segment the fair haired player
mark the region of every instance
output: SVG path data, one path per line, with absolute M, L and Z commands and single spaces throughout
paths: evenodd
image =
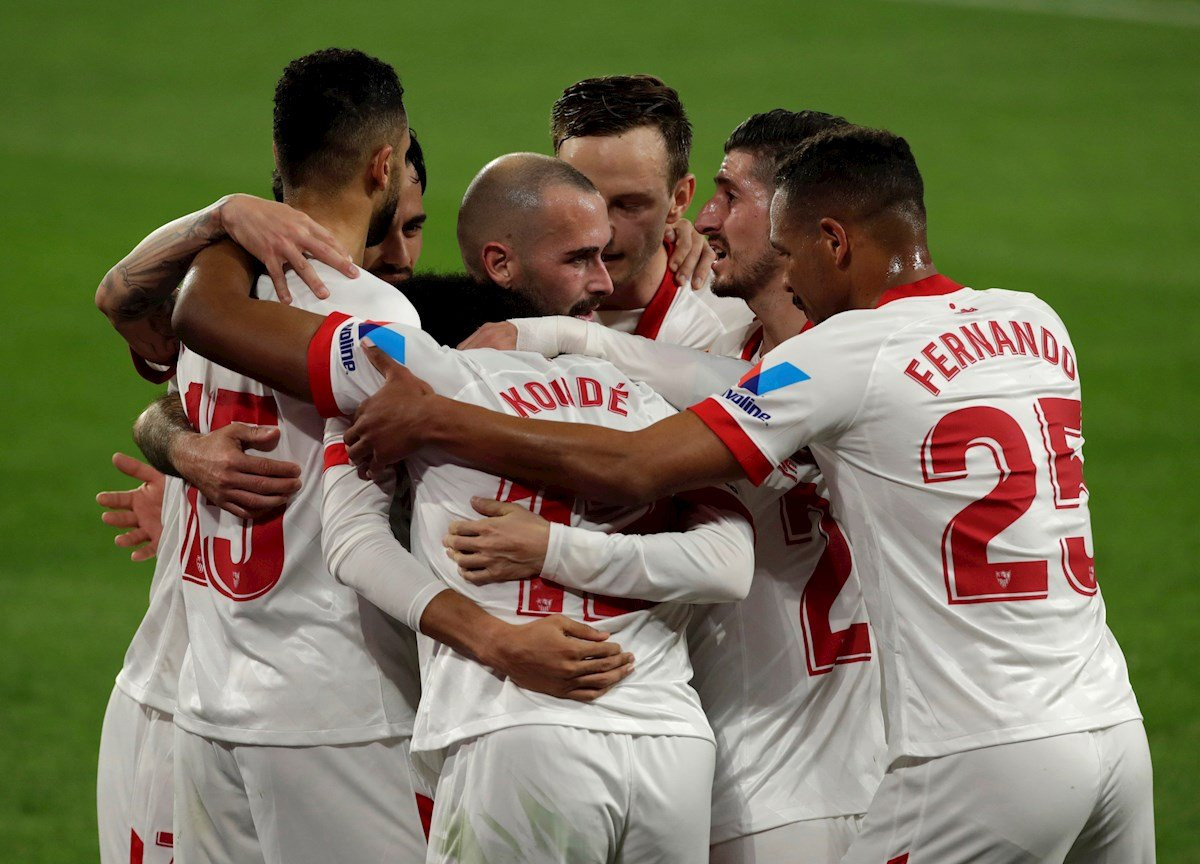
M 618 330 L 674 344 L 706 349 L 726 328 L 719 317 L 691 288 L 689 280 L 707 275 L 710 258 L 706 256 L 691 274 L 687 265 L 674 269 L 670 265 L 677 257 L 676 243 L 664 241 L 664 233 L 674 228 L 678 243 L 691 242 L 692 227 L 682 218 L 694 196 L 695 178 L 688 170 L 693 131 L 677 92 L 659 79 L 648 75 L 588 78 L 566 88 L 551 110 L 552 143 L 556 155 L 589 178 L 605 199 L 613 235 L 602 256 L 615 288 L 611 296 L 596 312 L 597 320 Z
M 183 523 L 185 600 L 190 644 L 180 675 L 175 747 L 176 854 L 181 861 L 310 861 L 421 858 L 425 847 L 413 795 L 407 751 L 418 685 L 411 634 L 396 622 L 421 627 L 480 657 L 494 657 L 511 677 L 543 683 L 537 650 L 548 634 L 572 653 L 553 658 L 569 675 L 586 660 L 592 699 L 605 688 L 605 666 L 624 663 L 617 646 L 567 638 L 564 627 L 547 618 L 547 627 L 511 628 L 442 586 L 428 571 L 406 558 L 386 577 L 410 588 L 391 618 L 358 598 L 376 596 L 376 583 L 345 586 L 335 581 L 324 565 L 321 549 L 319 481 L 323 421 L 308 407 L 185 351 L 177 369 L 191 424 L 206 433 L 229 422 L 251 422 L 281 429 L 276 455 L 299 463 L 304 486 L 281 513 L 251 522 L 232 518 L 189 493 Z M 399 83 L 392 68 L 359 52 L 329 49 L 290 63 L 276 89 L 276 148 L 287 202 L 306 211 L 360 259 L 367 238 L 380 238 L 392 221 L 408 136 Z M 364 274 L 351 281 L 320 265 L 314 265 L 342 307 L 373 315 L 415 318 L 409 304 L 389 285 Z M 271 299 L 272 287 L 264 277 L 257 291 Z
M 434 458 L 408 462 L 416 487 L 414 547 L 449 582 L 510 623 L 560 612 L 581 621 L 604 621 L 639 657 L 635 674 L 585 707 L 519 690 L 458 650 L 424 641 L 424 690 L 413 744 L 431 768 L 440 765 L 429 861 L 693 861 L 705 855 L 713 750 L 711 732 L 692 688 L 685 639 L 687 605 L 633 603 L 532 579 L 515 586 L 476 587 L 464 581 L 442 552 L 441 540 L 451 520 L 469 515 L 472 495 L 524 503 L 556 519 L 601 530 L 641 522 L 641 531 L 661 527 L 667 501 L 648 508 L 609 508 L 563 499 L 551 489 L 529 489 Z M 598 360 L 566 359 L 552 363 L 534 355 L 463 354 L 439 348 L 422 332 L 400 325 L 378 325 L 336 314 L 323 321 L 300 310 L 259 304 L 246 297 L 234 265 L 214 254 L 197 260 L 175 313 L 183 341 L 316 401 L 326 414 L 341 415 L 383 383 L 361 342 L 365 338 L 430 374 L 440 388 L 512 413 L 601 420 L 619 428 L 633 428 L 671 410 L 660 399 Z M 560 161 L 532 154 L 514 154 L 491 162 L 472 182 L 460 211 L 459 238 L 465 264 L 480 282 L 509 289 L 546 312 L 586 311 L 612 289 L 599 255 L 610 234 L 601 197 L 586 178 Z M 332 425 L 327 456 L 327 507 L 355 524 L 374 515 L 377 560 L 338 561 L 357 540 L 350 531 L 331 532 L 327 552 L 337 570 L 386 570 L 398 547 L 380 522 L 388 491 L 358 480 L 351 468 L 338 466 L 340 421 Z M 702 503 L 697 507 L 709 530 L 683 534 L 678 547 L 714 574 L 707 589 L 713 599 L 741 597 L 750 576 L 750 529 L 740 515 Z M 261 334 L 276 333 L 277 347 L 264 348 Z
M 756 519 L 755 578 L 746 600 L 713 606 L 693 616 L 690 638 L 696 685 L 717 740 L 710 863 L 800 860 L 835 864 L 853 840 L 883 771 L 884 748 L 878 671 L 849 544 L 829 506 L 827 485 L 808 452 L 801 451 L 775 469 L 759 488 L 743 481 L 738 489 Z M 645 382 L 681 410 L 742 377 L 761 354 L 799 333 L 809 323 L 784 287 L 782 262 L 769 244 L 769 204 L 779 161 L 812 135 L 847 122 L 822 112 L 775 110 L 750 117 L 729 135 L 713 195 L 703 206 L 696 222 L 718 254 L 711 288 L 716 294 L 742 300 L 755 315 L 749 327 L 723 335 L 708 353 L 665 345 L 571 318 L 531 318 L 485 327 L 468 344 L 536 351 L 550 357 L 567 352 L 605 358 L 634 379 Z M 502 517 L 456 526 L 449 543 L 472 565 L 471 578 L 492 578 L 497 567 L 510 578 L 519 563 L 546 553 L 546 538 L 528 529 L 529 514 L 505 513 Z M 551 540 L 550 569 L 565 582 L 577 571 L 557 564 L 558 537 Z M 647 588 L 662 579 L 647 573 Z
M 1121 651 L 1108 629 L 1092 560 L 1087 488 L 1082 473 L 1079 365 L 1065 326 L 1049 306 L 1030 293 L 966 288 L 937 273 L 928 254 L 922 180 L 906 141 L 888 132 L 852 127 L 818 134 L 781 168 L 771 210 L 772 244 L 785 258 L 786 283 L 815 326 L 766 355 L 741 382 L 685 412 L 633 433 L 504 417 L 430 393 L 402 370 L 389 369 L 389 384 L 359 409 L 348 454 L 369 469 L 425 445 L 532 484 L 554 477 L 567 488 L 598 499 L 634 501 L 741 476 L 759 482 L 800 446 L 811 446 L 853 543 L 883 671 L 889 765 L 846 863 L 905 862 L 1154 861 L 1150 756 Z

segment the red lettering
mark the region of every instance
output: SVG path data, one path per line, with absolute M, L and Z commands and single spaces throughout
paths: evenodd
M 592 407 L 602 405 L 602 389 L 600 383 L 594 379 L 580 376 L 577 380 L 581 407 Z
M 532 414 L 539 413 L 541 409 L 521 397 L 518 393 L 516 387 L 514 387 L 500 393 L 501 398 L 521 417 L 526 417 Z
M 958 374 L 959 370 L 957 367 L 951 367 L 947 365 L 949 361 L 943 355 L 935 355 L 936 346 L 932 342 L 923 348 L 921 353 L 928 359 L 947 381 L 951 380 Z
M 973 364 L 978 359 L 968 351 L 962 341 L 956 336 L 950 333 L 943 333 L 939 338 L 952 354 L 954 358 L 959 365 L 965 368 Z
M 996 356 L 997 352 L 986 339 L 978 323 L 973 323 L 959 328 L 978 355 L 980 359 L 984 359 L 984 353 L 992 357 Z
M 1075 381 L 1077 371 L 1075 361 L 1069 349 L 1064 346 L 1063 348 L 1062 367 L 1064 372 L 1070 380 Z
M 623 416 L 627 416 L 628 412 L 623 403 L 629 398 L 629 392 L 621 387 L 611 389 L 608 406 L 608 410 L 613 413 Z
M 565 407 L 575 405 L 575 403 L 565 379 L 555 379 L 551 384 L 551 388 L 559 404 Z
M 555 402 L 548 389 L 541 382 L 529 382 L 524 385 L 526 390 L 538 405 L 547 410 L 552 410 L 557 407 Z
M 1031 353 L 1035 356 L 1040 356 L 1036 343 L 1033 331 L 1032 325 L 1027 323 L 1010 321 L 1016 341 L 1018 353 L 1024 355 Z
M 915 381 L 935 396 L 940 395 L 940 389 L 933 385 L 932 380 L 933 376 L 931 372 L 922 370 L 918 372 L 918 360 L 912 359 L 904 371 L 905 375 Z
M 1041 328 L 1042 346 L 1042 356 L 1048 363 L 1057 364 L 1059 359 L 1059 346 L 1057 340 L 1052 333 L 1045 328 Z
M 1019 353 L 1015 345 L 1012 340 L 1008 338 L 1003 329 L 998 322 L 993 320 L 989 322 L 992 337 L 996 341 L 997 349 L 1001 355 L 1007 350 L 1015 356 Z

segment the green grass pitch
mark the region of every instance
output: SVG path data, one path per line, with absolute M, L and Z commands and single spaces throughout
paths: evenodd
M 1089 6 L 1025 0 L 1006 10 L 1000 0 L 847 3 L 741 2 L 427 4 L 75 3 L 5 3 L 0 34 L 0 232 L 5 327 L 0 349 L 4 445 L 0 460 L 0 860 L 16 862 L 75 862 L 95 859 L 94 768 L 104 702 L 145 603 L 150 566 L 130 564 L 98 520 L 97 490 L 124 487 L 107 460 L 115 449 L 130 450 L 130 421 L 156 391 L 133 377 L 121 343 L 91 306 L 93 290 L 109 265 L 153 227 L 229 192 L 268 190 L 272 85 L 287 59 L 329 44 L 359 47 L 395 63 L 407 88 L 411 119 L 425 144 L 431 177 L 424 268 L 455 269 L 454 213 L 468 178 L 490 157 L 516 149 L 548 151 L 548 108 L 562 87 L 586 75 L 640 71 L 658 73 L 680 90 L 695 127 L 698 201 L 708 196 L 724 137 L 745 115 L 777 106 L 821 108 L 907 135 L 926 174 L 933 254 L 943 272 L 969 284 L 1035 291 L 1054 305 L 1070 328 L 1080 354 L 1097 563 L 1112 626 L 1126 652 L 1154 751 L 1160 861 L 1193 861 L 1200 814 L 1200 679 L 1196 662 L 1200 591 L 1195 582 L 1200 532 L 1196 370 L 1200 367 L 1199 276 L 1200 7 L 1184 0 L 1095 0 L 1107 20 L 1044 12 Z

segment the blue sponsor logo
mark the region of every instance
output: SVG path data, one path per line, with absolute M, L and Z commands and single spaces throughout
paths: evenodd
M 812 377 L 789 362 L 786 361 L 764 370 L 752 370 L 752 374 L 740 382 L 742 387 L 757 395 L 761 396 L 785 387 L 808 380 Z
M 339 356 L 344 369 L 348 372 L 353 372 L 356 368 L 356 364 L 353 357 L 353 337 L 350 328 L 344 327 L 340 330 L 338 338 Z
M 398 363 L 405 364 L 406 348 L 406 341 L 404 335 L 381 325 L 367 322 L 359 325 L 359 332 L 360 338 L 369 337 L 376 346 Z
M 766 425 L 772 416 L 760 408 L 753 398 L 743 393 L 738 393 L 731 389 L 727 389 L 723 396 L 727 400 L 738 406 L 742 410 L 750 416 Z

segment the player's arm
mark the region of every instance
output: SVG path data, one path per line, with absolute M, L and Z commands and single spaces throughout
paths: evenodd
M 113 465 L 124 474 L 142 482 L 137 488 L 123 491 L 104 491 L 97 494 L 96 501 L 105 509 L 100 518 L 108 525 L 125 529 L 113 539 L 116 546 L 132 549 L 130 557 L 135 563 L 155 557 L 162 531 L 161 511 L 165 486 L 165 476 L 153 467 L 123 453 L 115 453 L 112 458 Z
M 361 480 L 345 458 L 341 437 L 345 423 L 334 419 L 327 424 L 323 478 L 322 533 L 326 562 L 333 575 L 390 616 L 509 677 L 521 687 L 586 702 L 595 699 L 630 672 L 632 657 L 607 640 L 608 634 L 559 615 L 527 625 L 511 625 L 485 612 L 476 603 L 448 588 L 428 568 L 418 562 L 393 536 L 388 519 L 389 503 L 394 490 L 394 476 L 390 468 L 374 481 Z
M 220 365 L 258 380 L 270 387 L 306 401 L 311 401 L 306 356 L 308 345 L 324 320 L 321 316 L 288 305 L 254 300 L 250 293 L 256 274 L 254 262 L 247 252 L 229 240 L 210 245 L 196 256 L 187 272 L 176 302 L 172 322 L 176 335 L 191 349 Z
M 352 277 L 357 272 L 351 260 L 329 231 L 304 214 L 286 205 L 236 193 L 222 198 L 210 206 L 170 222 L 151 233 L 107 272 L 96 292 L 96 305 L 114 322 L 140 319 L 171 295 L 196 255 L 209 245 L 227 237 L 245 248 L 266 267 L 281 299 L 289 296 L 283 269 L 290 265 L 320 297 L 328 293 L 306 256 L 314 257 Z
M 375 349 L 368 353 L 385 379 L 375 394 L 361 404 L 346 438 L 350 459 L 367 470 L 381 470 L 423 446 L 431 446 L 489 472 L 541 486 L 559 485 L 593 500 L 617 503 L 644 503 L 683 491 L 716 485 L 745 476 L 735 456 L 693 412 L 682 412 L 638 431 L 626 432 L 582 424 L 516 418 L 439 396 L 412 373 Z
M 660 602 L 717 603 L 741 600 L 749 592 L 754 566 L 752 518 L 731 491 L 709 489 L 704 494 L 672 502 L 683 508 L 681 531 L 647 535 L 609 534 L 550 522 L 518 505 L 476 498 L 471 504 L 488 519 L 454 521 L 443 541 L 464 578 L 478 585 L 541 576 L 564 586 L 605 595 Z
M 151 465 L 162 473 L 181 477 L 197 488 L 206 500 L 240 518 L 255 519 L 283 505 L 300 489 L 300 468 L 296 463 L 245 453 L 249 450 L 271 451 L 281 439 L 278 427 L 255 426 L 243 423 L 232 423 L 207 434 L 198 433 L 191 425 L 177 392 L 168 392 L 151 404 L 136 420 L 133 432 L 134 439 Z

